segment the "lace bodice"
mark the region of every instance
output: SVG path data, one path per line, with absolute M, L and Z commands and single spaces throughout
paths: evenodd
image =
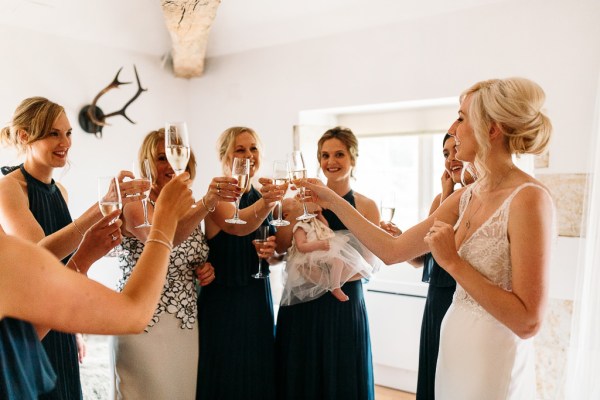
M 512 291 L 512 268 L 510 254 L 510 244 L 507 236 L 510 205 L 515 196 L 523 189 L 530 186 L 546 191 L 542 186 L 532 183 L 524 183 L 516 188 L 502 203 L 496 211 L 469 237 L 464 241 L 458 251 L 460 257 L 466 261 L 488 279 L 507 291 Z M 453 300 L 453 304 L 469 308 L 480 316 L 492 318 L 458 283 Z M 471 199 L 475 184 L 468 187 L 461 196 L 459 208 L 459 218 L 454 228 L 456 230 L 461 223 L 468 204 Z
M 209 249 L 205 237 L 198 226 L 192 233 L 189 238 L 174 248 L 170 255 L 169 264 L 166 280 L 159 302 L 152 319 L 148 325 L 146 331 L 157 323 L 161 314 L 165 311 L 176 316 L 181 322 L 181 329 L 193 329 L 197 316 L 197 295 L 195 285 L 195 268 L 207 260 Z M 125 250 L 125 254 L 119 257 L 119 266 L 123 273 L 123 277 L 119 280 L 117 290 L 121 291 L 126 283 L 144 248 L 144 244 L 134 237 L 123 237 L 122 245 Z

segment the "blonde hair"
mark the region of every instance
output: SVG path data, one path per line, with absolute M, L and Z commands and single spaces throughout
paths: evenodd
M 53 124 L 61 114 L 65 112 L 63 107 L 43 97 L 32 97 L 24 100 L 19 104 L 14 112 L 10 124 L 0 130 L 0 141 L 16 147 L 19 153 L 24 152 L 27 145 L 39 140 L 45 139 L 50 134 Z M 21 131 L 27 132 L 27 141 L 23 141 L 20 136 Z
M 490 173 L 484 165 L 491 149 L 489 131 L 495 123 L 502 133 L 507 150 L 512 154 L 539 154 L 545 151 L 549 143 L 552 131 L 552 125 L 550 120 L 542 111 L 545 99 L 545 93 L 539 85 L 529 79 L 517 78 L 495 79 L 478 82 L 461 94 L 460 99 L 461 105 L 468 96 L 471 102 L 467 114 L 470 124 L 473 129 L 478 146 L 474 164 L 480 180 Z
M 318 142 L 317 155 L 317 159 L 320 166 L 321 158 L 322 145 L 328 140 L 333 139 L 339 139 L 346 147 L 350 156 L 352 168 L 351 177 L 354 177 L 353 172 L 356 165 L 356 161 L 358 157 L 358 141 L 351 129 L 345 127 L 337 126 L 337 127 L 327 130 L 321 137 Z
M 262 143 L 256 132 L 252 128 L 237 126 L 235 127 L 230 127 L 221 133 L 217 141 L 217 149 L 222 168 L 223 173 L 227 175 L 231 174 L 228 157 L 233 151 L 236 137 L 244 133 L 250 133 L 256 142 L 257 147 L 259 151 L 259 158 L 262 154 Z
M 156 179 L 157 169 L 155 160 L 158 154 L 158 147 L 161 142 L 164 143 L 165 137 L 165 132 L 164 128 L 160 128 L 160 129 L 152 131 L 146 135 L 138 152 L 138 164 L 143 174 L 144 170 L 142 167 L 142 163 L 144 159 L 148 159 L 149 161 L 151 171 L 154 181 Z M 196 162 L 194 153 L 190 148 L 190 157 L 186 169 L 189 174 L 192 181 L 196 175 Z

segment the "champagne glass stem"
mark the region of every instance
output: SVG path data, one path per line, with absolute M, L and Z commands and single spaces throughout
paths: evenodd
M 235 202 L 235 210 L 233 218 L 235 220 L 239 219 L 239 206 L 240 198 L 237 198 Z
M 278 218 L 277 220 L 280 224 L 282 221 L 282 202 L 278 200 L 276 206 L 278 210 Z
M 143 212 L 144 216 L 144 224 L 147 225 L 149 224 L 148 217 L 147 200 L 146 198 L 142 199 Z
M 262 276 L 262 260 L 259 255 L 258 262 L 258 272 L 257 276 Z

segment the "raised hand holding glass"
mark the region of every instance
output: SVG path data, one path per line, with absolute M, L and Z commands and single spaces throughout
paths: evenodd
M 122 210 L 122 202 L 118 179 L 114 176 L 98 177 L 98 202 L 101 213 L 105 216 L 116 210 Z M 115 257 L 123 253 L 115 247 L 110 252 L 105 255 L 108 257 Z M 117 240 L 114 236 L 112 240 Z M 114 219 L 111 223 L 114 223 Z
M 134 228 L 139 228 L 148 227 L 152 226 L 148 219 L 148 214 L 147 203 L 149 198 L 150 190 L 152 183 L 152 174 L 150 166 L 150 163 L 148 159 L 143 159 L 140 165 L 134 161 L 134 167 L 133 171 L 137 179 L 148 181 L 150 185 L 147 191 L 143 192 L 143 197 L 141 201 L 143 209 L 144 219 L 143 223 Z
M 262 263 L 263 259 L 261 257 L 261 251 L 265 243 L 268 242 L 269 232 L 269 226 L 265 225 L 260 225 L 255 234 L 255 241 L 254 241 L 256 249 L 258 256 L 258 271 L 256 274 L 252 274 L 251 277 L 258 279 L 262 279 L 267 277 L 269 275 L 262 273 Z
M 235 204 L 235 210 L 234 215 L 231 219 L 226 219 L 225 222 L 232 224 L 246 224 L 246 221 L 239 219 L 239 204 L 241 196 L 247 189 L 249 184 L 250 160 L 247 158 L 234 158 L 232 164 L 231 169 L 233 178 L 237 179 L 237 186 L 242 190 L 242 194 L 236 199 Z
M 273 164 L 273 176 L 274 184 L 278 186 L 286 186 L 286 189 L 289 182 L 289 163 L 284 160 L 276 160 Z M 276 226 L 286 226 L 290 224 L 290 222 L 282 219 L 282 201 L 277 201 L 276 209 L 280 210 L 279 211 L 278 218 L 274 220 L 270 221 L 270 224 Z
M 301 179 L 305 179 L 307 176 L 306 168 L 302 153 L 301 151 L 293 151 L 290 155 L 289 159 L 290 177 L 293 183 Z M 298 185 L 298 188 L 302 203 L 303 207 L 303 214 L 295 219 L 300 220 L 304 220 L 316 217 L 316 214 L 312 214 L 308 212 L 304 199 L 305 195 L 305 188 Z

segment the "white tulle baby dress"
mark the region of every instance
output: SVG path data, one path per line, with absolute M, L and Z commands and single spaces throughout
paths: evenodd
M 281 301 L 282 306 L 292 305 L 313 300 L 342 285 L 358 273 L 368 280 L 382 262 L 368 250 L 347 230 L 333 231 L 316 217 L 306 221 L 299 221 L 292 230 L 303 229 L 306 233 L 308 242 L 319 240 L 329 240 L 329 250 L 319 250 L 303 253 L 298 250 L 294 239 L 289 251 L 284 276 L 284 288 Z M 332 264 L 334 259 L 343 264 L 341 275 L 338 283 L 331 273 Z

